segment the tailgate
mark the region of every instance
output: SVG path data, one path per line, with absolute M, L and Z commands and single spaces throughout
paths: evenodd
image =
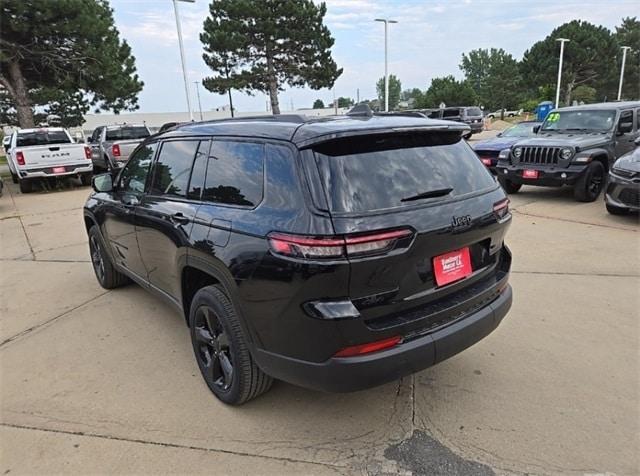
M 42 167 L 58 165 L 75 164 L 86 160 L 85 151 L 85 146 L 81 144 L 52 144 L 50 145 L 36 146 L 20 148 L 16 149 L 16 153 L 22 151 L 25 161 L 25 167 Z

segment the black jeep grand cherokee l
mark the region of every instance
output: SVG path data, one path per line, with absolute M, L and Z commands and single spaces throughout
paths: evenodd
M 351 391 L 385 383 L 435 364 L 467 348 L 494 330 L 510 308 L 512 295 L 508 280 L 511 256 L 503 241 L 511 218 L 505 194 L 461 137 L 468 126 L 422 118 L 365 116 L 308 119 L 298 116 L 274 116 L 183 125 L 151 137 L 141 144 L 115 178 L 105 174 L 94 177 L 94 191 L 83 209 L 92 261 L 99 283 L 106 288 L 118 287 L 130 279 L 165 298 L 186 316 L 198 365 L 209 388 L 221 401 L 238 405 L 268 390 L 273 377 L 317 390 Z

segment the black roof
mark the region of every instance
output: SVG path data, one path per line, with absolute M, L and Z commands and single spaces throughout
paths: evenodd
M 165 138 L 189 135 L 209 135 L 262 138 L 291 141 L 299 147 L 303 147 L 340 137 L 352 135 L 380 134 L 414 130 L 450 130 L 461 131 L 469 128 L 463 123 L 430 119 L 423 117 L 413 117 L 398 115 L 364 115 L 313 117 L 282 114 L 284 115 L 262 116 L 189 123 L 183 124 L 155 136 Z
M 632 108 L 640 108 L 640 101 L 621 101 L 619 102 L 607 102 L 603 103 L 587 104 L 576 106 L 563 107 L 555 110 L 567 111 L 579 110 L 616 110 Z

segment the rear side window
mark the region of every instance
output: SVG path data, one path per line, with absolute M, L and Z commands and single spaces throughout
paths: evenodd
M 331 212 L 340 213 L 360 213 L 446 200 L 465 194 L 495 187 L 495 182 L 467 144 L 460 139 L 459 133 L 439 132 L 407 135 L 353 137 L 321 145 L 314 149 L 316 160 Z M 429 192 L 439 191 L 451 189 L 449 193 L 436 198 L 406 201 L 410 197 Z
M 264 184 L 264 159 L 265 153 L 264 144 L 219 140 L 214 140 L 211 146 L 206 175 L 205 186 L 202 195 L 202 200 L 224 204 L 256 207 L 262 200 Z
M 481 109 L 477 107 L 471 107 L 466 109 L 466 116 L 482 116 L 483 114 Z
M 150 194 L 161 195 L 170 195 L 182 197 L 186 197 L 187 193 L 192 164 L 200 143 L 199 141 L 188 141 L 169 141 L 163 143 L 157 160 L 155 164 L 153 178 L 150 189 Z
M 20 147 L 36 146 L 54 144 L 72 143 L 65 131 L 50 131 L 42 130 L 44 131 L 24 132 L 19 132 L 17 135 L 17 146 Z

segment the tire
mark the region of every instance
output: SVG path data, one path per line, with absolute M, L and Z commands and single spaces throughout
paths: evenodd
M 104 242 L 96 225 L 89 229 L 89 242 L 90 254 L 95 274 L 98 281 L 101 286 L 106 289 L 113 289 L 129 283 L 129 278 L 116 269 L 110 259 L 105 249 Z
M 192 345 L 198 366 L 206 383 L 213 394 L 224 403 L 232 405 L 240 405 L 264 393 L 271 387 L 273 379 L 262 371 L 255 363 L 248 349 L 247 343 L 234 307 L 227 295 L 217 286 L 208 286 L 201 289 L 195 294 L 190 307 L 189 318 Z
M 606 203 L 606 208 L 608 212 L 609 213 L 613 215 L 625 215 L 629 213 L 629 209 L 615 206 L 610 204 Z
M 514 114 L 508 114 L 508 116 L 506 117 L 513 118 L 514 116 Z
M 507 194 L 514 194 L 518 192 L 521 188 L 522 184 L 515 183 L 510 180 L 500 177 L 499 176 L 498 181 Z
M 11 173 L 12 182 L 15 184 L 18 184 L 19 182 L 18 176 L 12 172 Z
M 605 170 L 603 165 L 598 161 L 594 161 L 589 164 L 586 170 L 574 185 L 574 197 L 577 201 L 584 202 L 592 202 L 596 200 L 600 194 L 603 188 L 605 180 Z
M 83 186 L 86 186 L 91 185 L 91 180 L 93 175 L 90 171 L 89 173 L 84 173 L 80 175 L 80 179 Z
M 33 185 L 31 180 L 24 179 L 20 179 L 22 180 L 19 180 L 19 186 L 20 192 L 24 194 L 32 192 L 32 185 Z

